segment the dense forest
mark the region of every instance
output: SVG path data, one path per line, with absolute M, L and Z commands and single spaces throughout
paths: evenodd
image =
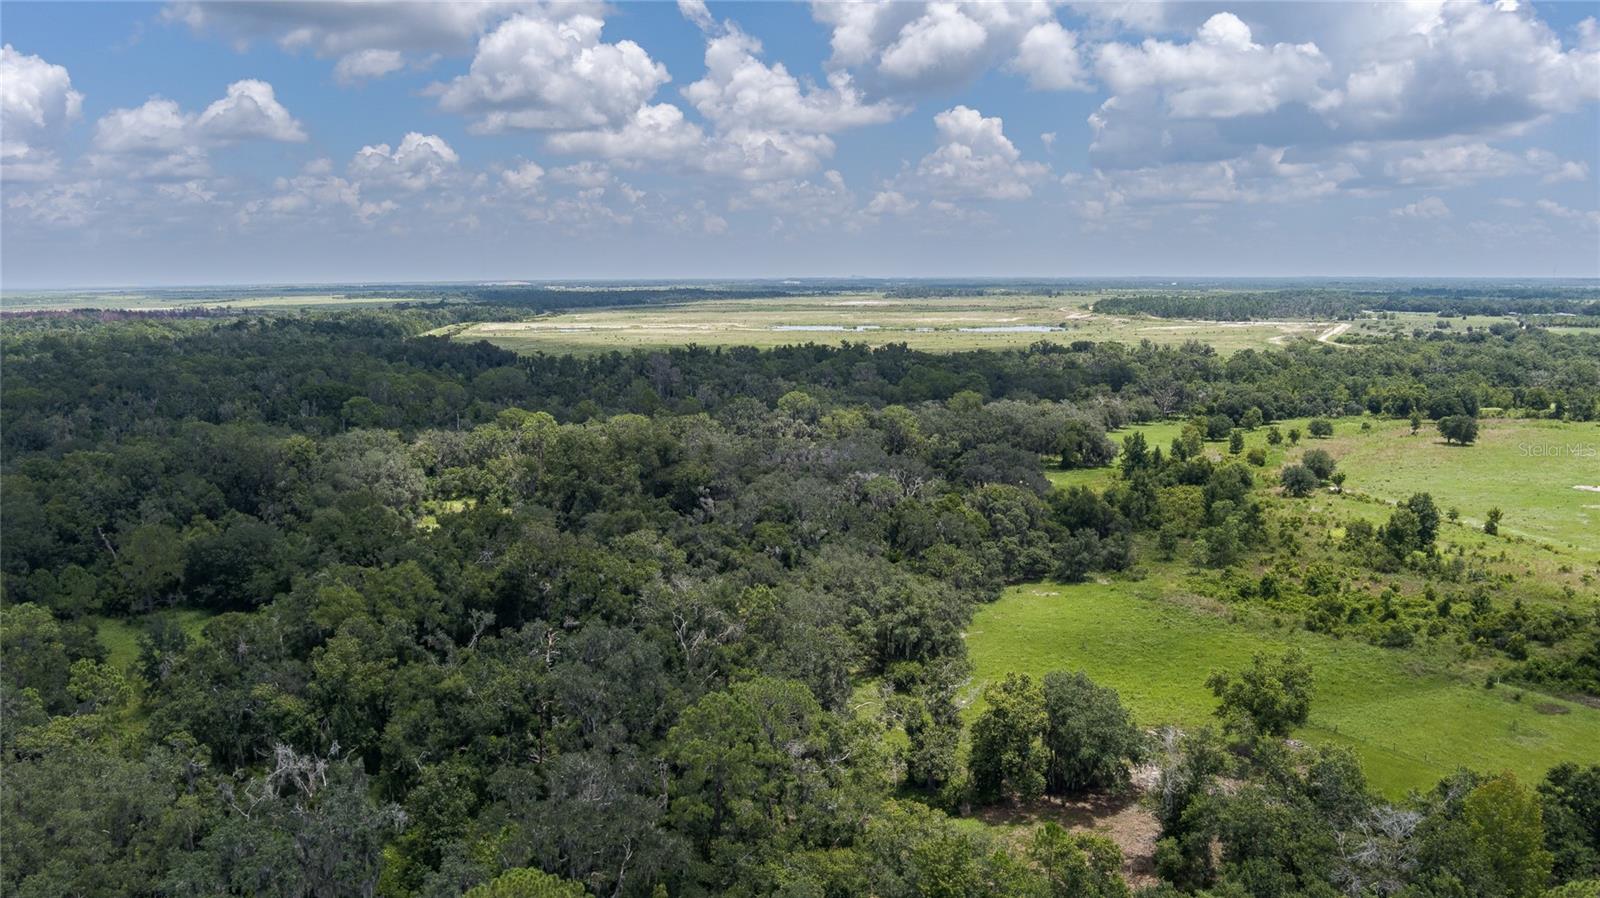
M 1289 418 L 1362 414 L 1443 424 L 1494 408 L 1581 422 L 1600 419 L 1600 343 L 1529 328 L 1220 355 L 1207 346 L 1093 343 L 942 355 L 863 345 L 526 356 L 422 334 L 460 318 L 441 308 L 193 319 L 53 317 L 7 321 L 0 400 L 1 894 L 23 896 L 856 896 L 1130 896 L 1115 844 L 1048 824 L 1024 840 L 1000 839 L 964 816 L 987 805 L 1126 787 L 1135 768 L 1152 770 L 1160 839 L 1148 898 L 1591 896 L 1600 894 L 1600 764 L 1555 766 L 1541 782 L 1465 769 L 1402 801 L 1378 797 L 1349 751 L 1286 739 L 1306 718 L 1311 669 L 1293 652 L 1213 675 L 1217 725 L 1187 732 L 1139 730 L 1115 692 L 1072 671 L 1005 678 L 967 714 L 965 626 L 1006 584 L 1105 575 L 1181 548 L 1219 572 L 1266 553 L 1294 556 L 1294 528 L 1252 488 L 1276 476 L 1286 497 L 1337 480 L 1334 460 L 1307 452 L 1293 471 L 1269 472 L 1247 458 L 1214 458 L 1206 444 Z M 1318 569 L 1251 582 L 1240 601 L 1301 602 L 1309 629 L 1385 645 L 1431 626 L 1465 628 L 1522 683 L 1600 695 L 1600 620 L 1514 604 L 1434 544 L 1442 513 L 1424 493 L 1393 509 L 1380 527 L 1349 527 L 1337 551 L 1353 571 L 1417 571 L 1449 592 L 1430 601 L 1365 600 Z M 1043 461 L 1066 469 L 1118 465 L 1111 487 L 1052 490 Z M 1159 418 L 1192 421 L 1167 447 L 1109 432 Z M 118 665 L 101 632 L 109 621 L 136 640 Z M 1472 615 L 1438 615 L 1456 595 Z M 862 690 L 885 697 L 864 713 Z
M 1265 292 L 1232 292 L 1188 293 L 1171 291 L 1116 295 L 1095 301 L 1094 310 L 1106 314 L 1143 314 L 1155 317 L 1235 321 L 1298 318 L 1349 320 L 1369 311 L 1434 313 L 1455 316 L 1477 315 L 1502 316 L 1568 315 L 1591 320 L 1600 319 L 1600 302 L 1591 291 L 1573 291 L 1571 296 L 1552 295 L 1549 291 L 1414 289 L 1400 291 L 1348 292 L 1324 289 L 1294 289 Z

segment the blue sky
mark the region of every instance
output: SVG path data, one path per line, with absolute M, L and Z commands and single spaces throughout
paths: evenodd
M 815 3 L 377 3 L 6 3 L 3 10 L 0 284 L 7 287 L 631 277 L 1249 275 L 1600 276 L 1600 3 Z

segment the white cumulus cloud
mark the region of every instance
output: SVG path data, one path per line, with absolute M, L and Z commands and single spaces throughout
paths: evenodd
M 443 110 L 473 117 L 475 132 L 492 133 L 515 129 L 556 130 L 594 129 L 622 125 L 634 116 L 668 78 L 668 71 L 634 41 L 602 42 L 603 18 L 587 13 L 565 15 L 553 8 L 548 15 L 521 14 L 510 18 L 480 40 L 469 73 L 433 87 Z
M 1016 55 L 1021 42 L 1033 27 L 1055 20 L 1052 4 L 1038 0 L 1015 2 L 949 2 L 869 2 L 849 3 L 813 0 L 812 17 L 831 28 L 832 66 L 859 69 L 891 88 L 919 88 L 960 83 L 976 76 L 986 67 Z
M 65 125 L 80 117 L 83 95 L 73 88 L 69 72 L 65 67 L 50 63 L 36 55 L 23 54 L 6 43 L 0 50 L 0 172 L 6 180 L 41 180 L 52 176 L 59 165 L 52 145 Z
M 399 145 L 392 149 L 387 143 L 365 146 L 354 155 L 349 167 L 352 176 L 364 185 L 391 186 L 414 192 L 438 185 L 459 171 L 459 157 L 455 150 L 439 136 L 410 132 L 404 136 Z
M 104 173 L 159 180 L 186 180 L 209 175 L 209 149 L 249 140 L 303 143 L 308 138 L 303 127 L 277 99 L 271 85 L 260 80 L 242 80 L 229 85 L 224 96 L 199 113 L 185 112 L 175 101 L 157 96 L 136 107 L 114 109 L 96 121 L 92 152 L 88 156 L 91 166 Z
M 897 107 L 887 102 L 868 103 L 845 72 L 831 73 L 827 87 L 803 86 L 780 62 L 769 66 L 760 60 L 761 42 L 732 26 L 725 34 L 709 39 L 705 54 L 706 76 L 683 89 L 684 95 L 700 114 L 722 126 L 828 132 L 889 121 L 899 113 Z
M 1320 83 L 1330 70 L 1329 63 L 1314 43 L 1262 45 L 1254 41 L 1250 27 L 1232 13 L 1219 13 L 1208 19 L 1191 42 L 1180 44 L 1148 38 L 1137 46 L 1115 43 L 1105 44 L 1099 51 L 1095 69 L 1111 91 L 1116 95 L 1147 91 L 1158 92 L 1168 114 L 1177 118 L 1226 118 L 1269 113 L 1290 102 L 1315 103 L 1327 93 Z
M 1020 152 L 1004 134 L 1002 118 L 984 116 L 977 110 L 964 106 L 956 106 L 934 116 L 939 146 L 921 159 L 915 170 L 917 180 L 928 189 L 941 196 L 1007 200 L 1024 199 L 1032 194 L 1031 184 L 1048 174 L 1048 166 L 1023 159 Z
M 472 0 L 468 2 L 416 2 L 412 0 L 301 0 L 297 2 L 201 2 L 170 3 L 162 13 L 167 21 L 185 24 L 197 34 L 215 34 L 242 46 L 256 40 L 270 40 L 287 52 L 308 51 L 322 58 L 338 58 L 334 76 L 344 85 L 389 74 L 402 68 L 405 54 L 463 53 L 494 24 L 519 11 L 539 8 L 529 0 Z M 600 8 L 598 3 L 574 3 L 566 8 Z
M 590 155 L 603 158 L 668 160 L 684 158 L 690 151 L 702 145 L 704 138 L 703 131 L 696 125 L 687 121 L 680 109 L 669 103 L 641 106 L 620 128 L 562 132 L 550 134 L 545 143 L 554 152 L 577 155 Z
M 501 181 L 510 189 L 520 192 L 531 192 L 537 189 L 541 180 L 545 174 L 545 169 L 535 162 L 526 161 L 514 167 L 503 170 L 500 174 Z
M 272 85 L 261 80 L 247 79 L 230 84 L 224 97 L 210 104 L 196 120 L 196 129 L 207 139 L 224 142 L 253 139 L 303 143 L 308 137 L 302 127 L 277 100 Z
M 1062 26 L 1058 21 L 1052 20 L 1034 26 L 1025 34 L 1010 65 L 1012 69 L 1026 76 L 1032 87 L 1043 90 L 1088 90 L 1092 88 L 1076 35 Z

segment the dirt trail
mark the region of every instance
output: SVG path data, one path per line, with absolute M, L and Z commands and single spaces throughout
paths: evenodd
M 1335 338 L 1342 334 L 1351 327 L 1351 323 L 1344 323 L 1333 326 L 1321 334 L 1316 338 L 1318 342 L 1334 345 L 1341 345 L 1334 342 Z

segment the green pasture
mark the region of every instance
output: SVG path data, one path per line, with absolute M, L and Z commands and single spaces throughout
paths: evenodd
M 1254 470 L 1262 474 L 1275 473 L 1287 458 L 1309 448 L 1326 445 L 1328 441 L 1303 438 L 1298 448 L 1290 447 L 1287 440 L 1275 447 L 1267 442 L 1268 424 L 1244 433 L 1244 449 L 1236 458 L 1242 462 L 1249 449 L 1260 447 L 1267 450 L 1267 464 Z M 1101 489 L 1109 485 L 1117 469 L 1116 462 L 1102 467 L 1065 470 L 1056 467 L 1058 458 L 1046 458 L 1045 477 L 1059 490 L 1081 485 Z M 1135 432 L 1143 433 L 1150 451 L 1159 448 L 1165 455 L 1188 422 L 1181 419 L 1140 424 L 1107 433 L 1108 437 L 1120 448 L 1124 439 Z M 1227 441 L 1210 441 L 1205 444 L 1205 451 L 1217 459 L 1230 458 Z M 1273 423 L 1286 435 L 1291 428 L 1298 428 L 1304 435 L 1309 419 L 1301 418 Z M 1336 436 L 1342 431 L 1359 429 L 1360 418 L 1332 419 Z
M 1044 583 L 1011 587 L 998 602 L 980 609 L 966 636 L 975 674 L 970 695 L 1012 671 L 1041 675 L 1054 670 L 1083 670 L 1096 681 L 1116 688 L 1142 725 L 1193 728 L 1213 721 L 1214 700 L 1203 683 L 1212 670 L 1242 668 L 1256 651 L 1280 651 L 1292 643 L 1308 653 L 1317 681 L 1309 724 L 1296 737 L 1350 746 L 1360 757 L 1373 787 L 1390 796 L 1428 787 L 1459 764 L 1483 770 L 1511 770 L 1533 779 L 1560 761 L 1594 762 L 1600 741 L 1600 710 L 1503 685 L 1493 689 L 1449 673 L 1444 666 L 1415 652 L 1402 652 L 1300 631 L 1232 620 L 1225 610 L 1199 602 L 1184 604 L 1170 582 L 1148 581 L 1069 585 Z
M 1056 489 L 1067 489 L 1074 486 L 1087 486 L 1099 490 L 1108 485 L 1117 471 L 1115 459 L 1112 464 L 1096 468 L 1083 468 L 1063 470 L 1056 466 L 1059 462 L 1059 458 L 1047 458 L 1045 476 Z M 1152 422 L 1132 426 L 1106 433 L 1108 437 L 1120 448 L 1124 439 L 1137 432 L 1143 434 L 1151 450 L 1160 447 L 1165 455 L 1172 441 L 1181 433 L 1185 420 Z
M 1458 508 L 1461 519 L 1440 534 L 1449 543 L 1505 555 L 1523 565 L 1526 573 L 1564 582 L 1577 579 L 1600 563 L 1600 491 L 1576 489 L 1580 486 L 1600 486 L 1600 424 L 1532 419 L 1482 418 L 1478 442 L 1466 447 L 1446 445 L 1429 420 L 1414 437 L 1408 421 L 1368 417 L 1333 418 L 1334 435 L 1326 440 L 1303 436 L 1298 446 L 1266 444 L 1267 426 L 1244 433 L 1245 449 L 1267 448 L 1267 464 L 1256 470 L 1264 480 L 1311 448 L 1328 450 L 1347 477 L 1343 494 L 1319 497 L 1332 501 L 1342 516 L 1361 516 L 1378 525 L 1387 519 L 1391 506 L 1417 492 L 1430 492 L 1441 510 Z M 1080 485 L 1103 489 L 1114 477 L 1115 466 L 1062 471 L 1047 457 L 1044 476 L 1059 489 Z M 1133 426 L 1108 435 L 1117 443 L 1134 431 L 1143 432 L 1151 447 L 1167 448 L 1185 424 L 1181 420 Z M 1488 508 L 1499 507 L 1504 513 L 1499 538 L 1480 532 Z M 1305 434 L 1309 419 L 1299 418 L 1274 423 L 1284 433 L 1295 427 Z M 1225 442 L 1207 442 L 1205 451 L 1218 458 L 1227 457 Z
M 1441 508 L 1458 507 L 1463 524 L 1479 528 L 1491 506 L 1503 510 L 1501 534 L 1535 541 L 1583 562 L 1600 561 L 1600 490 L 1580 490 L 1581 485 L 1600 488 L 1600 424 L 1529 419 L 1481 419 L 1478 441 L 1470 446 L 1447 446 L 1429 421 L 1414 437 L 1407 422 L 1374 419 L 1371 432 L 1342 426 L 1331 440 L 1317 442 L 1332 453 L 1347 476 L 1346 490 L 1386 501 L 1399 501 L 1416 492 L 1429 492 Z

